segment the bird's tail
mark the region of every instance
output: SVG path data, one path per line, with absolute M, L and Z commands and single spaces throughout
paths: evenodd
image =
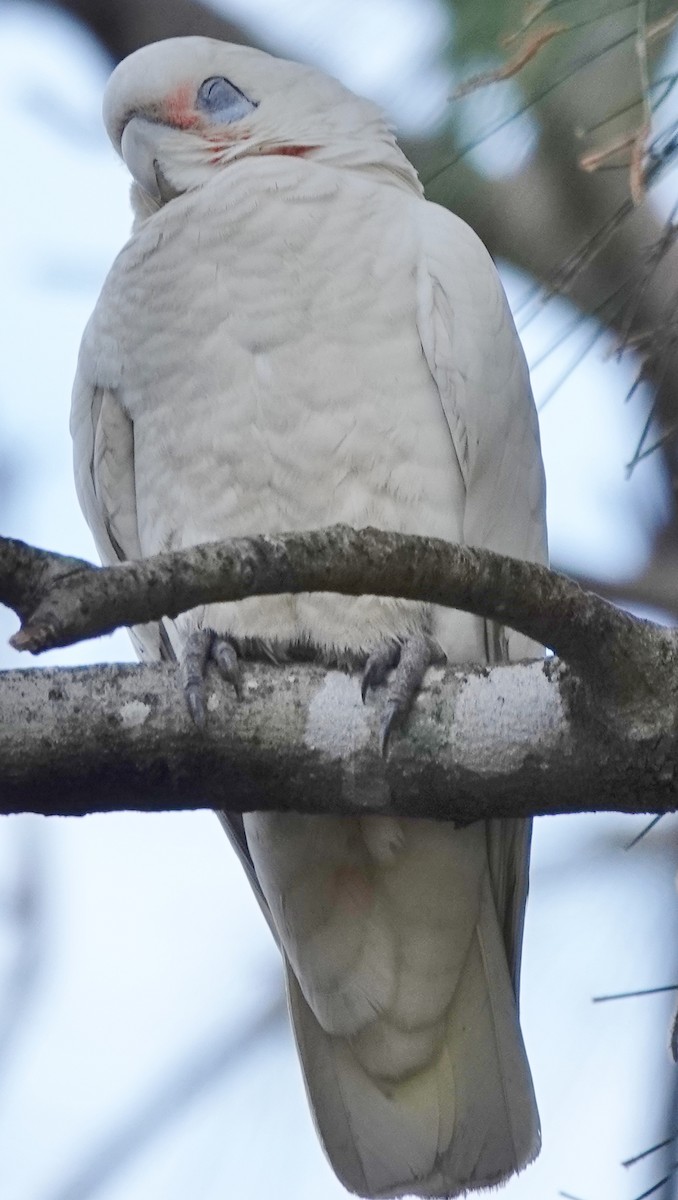
M 364 1046 L 357 1052 L 351 1038 L 325 1033 L 305 998 L 289 963 L 287 969 L 289 1004 L 307 1091 L 321 1141 L 338 1177 L 350 1191 L 364 1197 L 426 1196 L 450 1197 L 472 1189 L 496 1185 L 535 1158 L 540 1146 L 539 1118 L 518 1019 L 517 1008 L 493 896 L 488 887 L 481 903 L 478 922 L 446 1016 L 443 1035 L 428 1065 L 398 1079 L 380 1077 L 365 1066 Z

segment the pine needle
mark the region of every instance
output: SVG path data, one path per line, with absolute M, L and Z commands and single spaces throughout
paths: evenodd
M 675 1141 L 677 1135 L 674 1134 L 669 1137 L 621 1163 L 624 1168 L 629 1168 L 657 1151 L 666 1147 Z
M 627 851 L 631 849 L 641 841 L 659 822 L 665 814 L 657 814 L 642 830 L 639 834 L 634 837 L 625 847 Z M 648 418 L 648 427 L 650 422 L 650 418 Z
M 678 991 L 678 984 L 674 985 L 666 985 L 653 988 L 633 991 L 622 993 L 597 996 L 592 998 L 592 1003 L 599 1003 L 623 999 L 639 997 L 673 991 Z

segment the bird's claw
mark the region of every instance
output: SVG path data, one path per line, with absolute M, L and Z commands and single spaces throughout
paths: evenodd
M 403 722 L 405 714 L 394 701 L 390 700 L 385 705 L 380 722 L 379 729 L 379 747 L 381 756 L 385 758 L 387 754 L 391 731 Z
M 364 699 L 369 687 L 383 683 L 389 670 L 394 668 L 394 674 L 388 690 L 379 729 L 379 741 L 381 756 L 386 757 L 391 733 L 404 722 L 420 687 L 426 670 L 435 657 L 434 650 L 429 638 L 422 634 L 415 634 L 400 643 L 385 643 L 369 656 L 363 675 L 361 691 Z
M 216 665 L 223 679 L 230 683 L 233 687 L 237 698 L 242 699 L 242 684 L 239 660 L 237 652 L 232 642 L 223 637 L 215 636 L 212 643 L 210 654 Z
M 188 637 L 184 645 L 180 663 L 179 678 L 186 703 L 193 721 L 198 728 L 204 727 L 206 717 L 205 694 L 205 673 L 213 636 L 211 630 L 199 629 L 193 631 Z
M 204 698 L 204 686 L 202 682 L 198 685 L 191 684 L 189 687 L 184 688 L 184 694 L 189 713 L 195 726 L 200 729 L 204 727 L 206 720 L 206 710 Z
M 364 704 L 368 690 L 383 684 L 389 671 L 397 665 L 400 655 L 400 644 L 394 641 L 390 641 L 382 644 L 368 656 L 363 673 L 361 683 L 361 695 Z
M 233 685 L 237 698 L 241 698 L 241 681 L 237 651 L 232 642 L 208 629 L 196 629 L 188 637 L 184 645 L 180 665 L 179 676 L 181 686 L 189 712 L 194 723 L 199 728 L 204 728 L 206 718 L 205 680 L 208 662 L 213 660 L 223 678 Z

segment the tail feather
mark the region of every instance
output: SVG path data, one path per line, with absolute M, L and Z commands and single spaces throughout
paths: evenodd
M 529 824 L 517 822 L 478 822 L 460 830 L 434 821 L 382 819 L 385 827 L 375 830 L 370 819 L 326 818 L 260 812 L 243 817 L 248 852 L 285 956 L 291 1013 L 309 1099 L 321 1139 L 337 1175 L 348 1189 L 364 1197 L 449 1196 L 498 1183 L 532 1160 L 539 1148 L 538 1116 L 518 1019 L 516 985 L 526 890 Z
M 287 967 L 289 1001 L 305 1082 L 319 1135 L 337 1175 L 349 1190 L 365 1197 L 393 1197 L 407 1195 L 452 1197 L 469 1189 L 495 1185 L 530 1162 L 538 1153 L 540 1142 L 538 1114 L 517 1015 L 516 1003 L 489 882 L 482 901 L 478 923 L 447 1015 L 444 1039 L 430 1065 L 397 1082 L 372 1077 L 353 1052 L 350 1038 L 326 1034 L 307 1003 L 291 968 Z
M 349 1190 L 363 1197 L 407 1195 L 415 1191 L 416 1182 L 427 1177 L 438 1154 L 439 1141 L 448 1131 L 441 1129 L 441 1115 L 450 1112 L 450 1095 L 453 1079 L 446 1056 L 443 1064 L 448 1076 L 441 1089 L 437 1078 L 433 1088 L 427 1071 L 390 1086 L 369 1076 L 353 1054 L 348 1039 L 326 1034 L 311 1011 L 292 972 L 288 968 L 288 989 L 293 1025 L 311 1108 L 320 1139 L 338 1177 Z

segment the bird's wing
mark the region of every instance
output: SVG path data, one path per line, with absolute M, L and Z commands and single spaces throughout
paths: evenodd
M 73 391 L 71 414 L 71 432 L 73 440 L 75 481 L 79 501 L 103 564 L 109 564 L 142 557 L 137 518 L 134 460 L 134 428 L 121 400 L 122 386 L 109 387 L 98 378 L 100 357 L 94 348 L 106 342 L 105 313 L 98 309 L 83 339 Z M 164 626 L 161 622 L 135 627 L 129 631 L 137 652 L 142 661 L 175 660 L 175 654 Z M 247 845 L 241 815 L 222 813 L 219 818 L 244 868 L 270 926 L 270 914 L 256 877 Z
M 91 531 L 102 562 L 107 565 L 141 556 L 137 518 L 134 471 L 134 435 L 132 423 L 122 405 L 117 389 L 109 387 L 98 378 L 95 336 L 88 328 L 83 339 L 72 396 L 71 419 L 76 490 L 83 513 Z M 164 656 L 158 625 L 146 625 L 133 630 L 133 642 L 141 658 L 152 660 Z
M 489 254 L 475 233 L 459 218 L 434 203 L 419 205 L 422 252 L 419 265 L 418 325 L 423 351 L 440 397 L 466 487 L 464 542 L 537 563 L 547 561 L 544 476 L 540 450 L 538 423 L 525 358 L 499 277 Z
M 132 424 L 114 391 L 97 384 L 90 369 L 89 342 L 84 339 L 73 392 L 71 419 L 76 489 L 80 503 L 102 561 L 108 564 L 141 556 L 137 523 L 134 477 L 134 444 Z
M 545 518 L 545 486 L 538 425 L 525 358 L 496 268 L 480 239 L 462 220 L 434 203 L 417 205 L 421 226 L 421 254 L 418 279 L 418 324 L 423 351 L 438 391 L 467 490 L 463 529 L 465 543 L 531 561 L 545 563 L 548 557 Z M 531 822 L 510 820 L 488 823 L 488 850 L 492 883 L 516 993 L 518 989 L 523 921 L 527 894 Z M 542 649 L 513 630 L 504 630 L 488 623 L 487 645 L 489 661 L 505 661 L 538 656 Z

